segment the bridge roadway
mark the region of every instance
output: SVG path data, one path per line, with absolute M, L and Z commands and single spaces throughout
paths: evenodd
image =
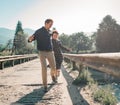
M 43 92 L 42 82 L 41 77 L 41 68 L 40 64 L 39 59 L 36 59 L 25 63 L 14 66 L 15 67 L 5 68 L 4 70 L 0 70 L 0 105 L 88 105 L 88 104 L 83 98 L 80 94 L 80 88 L 77 87 L 73 85 L 72 84 L 73 79 L 71 78 L 65 70 L 63 66 L 62 68 L 62 72 L 58 80 L 58 83 L 54 85 L 51 84 L 50 71 L 48 68 L 48 90 L 50 90 L 46 93 Z

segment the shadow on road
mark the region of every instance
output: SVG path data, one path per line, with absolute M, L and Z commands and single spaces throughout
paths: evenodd
M 44 91 L 43 87 L 39 88 L 41 89 L 34 89 L 33 92 L 30 93 L 21 98 L 17 101 L 11 104 L 12 105 L 34 105 L 38 103 L 39 101 L 39 103 L 43 100 L 50 100 L 50 97 L 49 99 L 47 98 L 43 99 L 43 97 L 46 93 Z M 41 84 L 24 84 L 24 86 L 41 86 Z M 54 86 L 52 85 L 51 84 L 48 88 L 48 91 Z
M 63 75 L 66 80 L 68 84 L 67 88 L 72 101 L 73 105 L 89 105 L 85 99 L 84 99 L 80 93 L 80 91 L 82 87 L 79 87 L 72 84 L 73 80 L 73 79 L 69 74 L 68 72 L 67 74 L 67 72 L 63 66 L 62 67 L 62 71 Z

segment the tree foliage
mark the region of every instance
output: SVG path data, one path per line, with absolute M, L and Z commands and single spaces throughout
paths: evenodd
M 10 51 L 12 47 L 12 39 L 9 39 L 7 43 L 5 44 L 7 45 L 2 45 L 1 43 L 0 48 L 0 52 L 2 52 L 6 50 L 9 50 Z
M 102 21 L 99 25 L 99 29 L 97 31 L 96 43 L 97 51 L 100 52 L 116 52 L 120 51 L 120 25 L 117 24 L 115 19 L 112 18 L 112 16 L 108 15 L 105 17 L 104 17 Z
M 63 33 L 64 34 L 61 34 L 59 38 L 64 46 L 70 47 L 69 46 L 69 41 L 70 43 L 69 38 L 69 36 Z
M 15 35 L 17 35 L 19 31 L 20 32 L 23 34 L 24 33 L 22 28 L 22 24 L 21 21 L 18 21 L 16 28 Z
M 27 36 L 24 32 L 22 28 L 22 24 L 19 20 L 16 27 L 16 28 L 14 40 L 13 45 L 13 49 L 12 54 L 14 52 L 16 54 L 25 54 L 32 53 L 34 49 L 32 45 L 27 43 Z
M 71 49 L 75 52 L 73 53 L 79 53 L 81 51 L 91 50 L 92 43 L 91 39 L 82 32 L 78 32 L 80 33 L 75 33 L 71 35 L 67 35 L 63 34 L 59 37 L 62 42 L 63 45 L 68 47 L 71 48 L 73 48 Z
M 90 52 L 96 52 L 96 39 L 97 33 L 95 32 L 94 31 L 90 37 L 90 40 L 92 45 L 91 48 L 92 46 L 91 50 L 93 51 Z

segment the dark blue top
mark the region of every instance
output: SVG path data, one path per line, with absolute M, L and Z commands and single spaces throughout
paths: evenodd
M 43 27 L 39 29 L 33 34 L 35 36 L 35 40 L 37 40 L 37 49 L 40 51 L 52 51 L 52 46 L 51 37 L 49 31 L 44 28 L 46 27 Z
M 56 39 L 52 39 L 52 42 L 54 54 L 55 56 L 59 56 L 62 55 L 62 50 L 66 51 L 70 51 L 70 50 L 62 45 L 61 41 Z

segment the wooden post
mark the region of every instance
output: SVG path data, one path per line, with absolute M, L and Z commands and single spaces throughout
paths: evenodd
M 70 65 L 70 69 L 72 66 L 72 62 L 69 58 L 70 62 L 68 62 Z
M 84 58 L 80 58 L 80 62 L 81 61 L 78 68 L 79 70 L 79 77 L 84 67 L 83 64 Z
M 83 69 L 83 65 L 82 62 L 79 66 L 79 70 L 77 71 L 79 71 L 79 75 L 78 75 L 79 77 Z
M 1 70 L 4 69 L 4 62 L 0 62 L 0 68 Z
M 29 58 L 27 58 L 27 63 L 29 60 Z
M 77 69 L 75 61 L 72 61 L 72 70 L 76 70 Z
M 19 59 L 19 64 L 21 64 L 22 60 L 23 59 Z
M 12 66 L 14 66 L 14 60 L 12 60 Z
M 65 57 L 64 56 L 64 61 L 68 63 L 70 63 L 70 59 L 69 59 Z
M 21 59 L 21 63 L 23 63 L 23 59 Z
M 25 57 L 23 60 L 23 64 L 25 61 Z

